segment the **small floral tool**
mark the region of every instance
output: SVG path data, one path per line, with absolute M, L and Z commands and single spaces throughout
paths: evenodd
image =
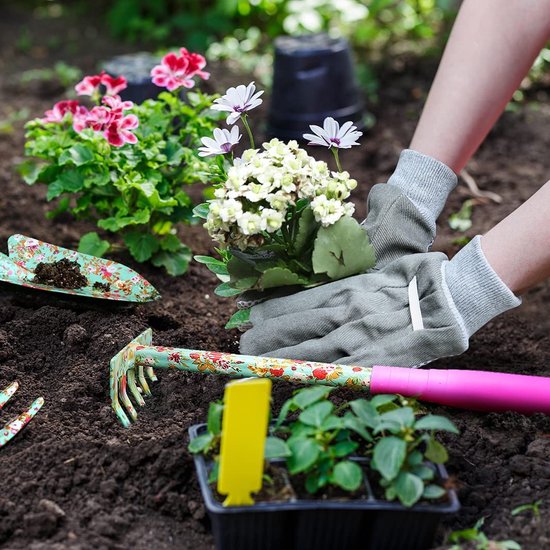
M 167 368 L 199 373 L 225 375 L 238 378 L 255 377 L 276 379 L 303 384 L 318 384 L 349 387 L 375 394 L 389 393 L 450 406 L 488 412 L 514 411 L 526 414 L 541 412 L 550 415 L 550 377 L 543 377 L 468 370 L 417 369 L 383 366 L 368 367 L 241 355 L 217 352 L 152 346 L 152 330 L 147 329 L 114 357 L 110 363 L 110 390 L 113 409 L 124 426 L 130 426 L 130 421 L 120 402 L 134 421 L 137 417 L 137 413 L 127 393 L 128 388 L 138 404 L 142 407 L 145 403 L 141 393 L 151 394 L 144 373 L 144 369 L 151 381 L 157 380 L 153 368 Z
M 26 426 L 38 412 L 44 404 L 44 399 L 39 396 L 31 405 L 28 409 L 4 426 L 0 432 L 0 448 L 6 444 Z M 0 410 L 15 393 L 19 387 L 18 382 L 14 382 L 0 392 Z
M 36 289 L 73 295 L 112 300 L 134 302 L 144 302 L 157 299 L 161 296 L 151 284 L 135 271 L 121 264 L 105 259 L 77 252 L 21 235 L 12 235 L 8 241 L 9 255 L 0 253 L 0 281 Z M 62 288 L 58 286 L 35 282 L 36 275 L 35 270 L 39 264 L 51 264 L 65 260 L 76 263 L 82 277 L 88 283 L 78 288 Z

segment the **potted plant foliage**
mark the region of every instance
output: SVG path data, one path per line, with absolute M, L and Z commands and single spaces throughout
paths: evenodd
M 206 64 L 205 57 L 182 48 L 178 53 L 168 53 L 151 71 L 151 85 L 161 91 L 156 99 L 149 99 L 138 105 L 119 96 L 126 91 L 128 83 L 124 76 L 113 76 L 104 72 L 86 77 L 74 87 L 80 99 L 59 101 L 42 117 L 27 123 L 25 151 L 29 158 L 19 167 L 26 184 L 44 183 L 47 187 L 47 200 L 56 203 L 49 216 L 67 212 L 76 217 L 95 220 L 99 228 L 107 232 L 121 235 L 124 245 L 138 262 L 149 261 L 175 275 L 185 272 L 191 257 L 191 251 L 177 236 L 178 224 L 193 222 L 193 202 L 183 186 L 206 181 L 206 174 L 211 171 L 212 160 L 199 158 L 196 151 L 202 137 L 211 133 L 219 119 L 219 113 L 211 109 L 214 97 L 197 91 L 189 92 L 185 101 L 181 101 L 180 90 L 194 88 L 196 78 L 205 79 L 210 75 L 203 70 Z M 78 251 L 100 256 L 108 251 L 112 244 L 94 232 L 82 237 Z
M 440 519 L 460 509 L 455 491 L 447 486 L 448 479 L 444 464 L 448 453 L 436 437 L 438 431 L 457 433 L 456 426 L 445 417 L 422 413 L 415 401 L 392 395 L 378 395 L 369 400 L 361 399 L 345 402 L 330 399 L 331 388 L 320 386 L 297 391 L 282 407 L 275 421 L 271 423 L 265 449 L 264 487 L 252 506 L 224 507 L 215 489 L 223 407 L 221 403 L 211 403 L 207 423 L 190 428 L 190 451 L 195 454 L 197 474 L 218 550 L 239 549 L 364 549 L 427 549 L 432 544 Z

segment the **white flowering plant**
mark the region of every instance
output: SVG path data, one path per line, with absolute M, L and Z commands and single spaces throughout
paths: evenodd
M 206 220 L 204 226 L 219 245 L 217 249 L 221 259 L 195 255 L 196 260 L 206 265 L 222 282 L 214 291 L 221 296 L 235 296 L 249 290 L 262 291 L 278 287 L 310 287 L 364 272 L 375 265 L 374 250 L 365 231 L 353 217 L 354 204 L 348 200 L 357 183 L 341 166 L 338 151 L 358 144 L 356 140 L 362 135 L 350 121 L 341 126 L 332 118 L 326 118 L 323 127 L 311 126 L 312 134 L 303 135 L 310 145 L 324 145 L 334 153 L 337 171 L 331 170 L 326 162 L 318 161 L 301 148 L 297 141 L 283 142 L 277 139 L 264 143 L 260 149 L 255 148 L 247 112 L 262 103 L 253 83 L 232 88 L 212 106 L 229 113 L 227 123 L 232 125 L 241 120 L 248 134 L 251 147 L 243 152 L 240 158 L 234 158 L 234 150 L 241 138 L 238 127 L 214 131 L 214 138 L 202 138 L 201 156 L 220 155 L 216 171 L 211 178 L 217 183 L 213 199 L 195 208 L 194 214 Z M 227 327 L 232 328 L 247 321 L 249 310 L 241 310 L 232 317 Z M 221 157 L 231 154 L 231 160 Z

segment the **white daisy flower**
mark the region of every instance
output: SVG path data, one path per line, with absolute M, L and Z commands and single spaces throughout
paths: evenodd
M 230 87 L 222 97 L 215 100 L 212 109 L 220 111 L 227 111 L 230 113 L 225 122 L 230 125 L 235 124 L 242 114 L 260 105 L 262 101 L 259 97 L 263 94 L 263 90 L 255 93 L 256 88 L 253 81 L 248 86 L 242 85 L 235 87 Z
M 323 128 L 316 125 L 310 125 L 313 134 L 304 134 L 303 138 L 309 141 L 308 145 L 316 145 L 325 146 L 329 148 L 333 147 L 341 149 L 344 148 L 346 149 L 358 144 L 357 139 L 362 136 L 362 132 L 358 131 L 356 126 L 350 121 L 344 123 L 341 128 L 338 122 L 331 117 L 326 117 L 323 123 Z
M 204 137 L 200 139 L 203 144 L 203 147 L 199 147 L 199 156 L 203 157 L 229 153 L 238 143 L 242 137 L 237 126 L 234 126 L 231 130 L 215 128 L 213 134 L 213 139 L 209 137 Z

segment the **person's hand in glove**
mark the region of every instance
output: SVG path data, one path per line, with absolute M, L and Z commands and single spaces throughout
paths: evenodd
M 478 236 L 450 262 L 444 254 L 427 252 L 435 235 L 435 222 L 449 193 L 456 184 L 456 176 L 449 168 L 434 159 L 412 151 L 404 151 L 395 172 L 387 184 L 379 184 L 373 188 L 369 197 L 369 215 L 364 224 L 376 251 L 378 265 L 368 273 L 348 278 L 284 297 L 270 300 L 252 307 L 250 320 L 253 326 L 241 337 L 241 352 L 247 354 L 362 365 L 384 364 L 400 366 L 418 366 L 440 357 L 459 354 L 467 349 L 469 336 L 496 315 L 521 303 L 487 264 Z

